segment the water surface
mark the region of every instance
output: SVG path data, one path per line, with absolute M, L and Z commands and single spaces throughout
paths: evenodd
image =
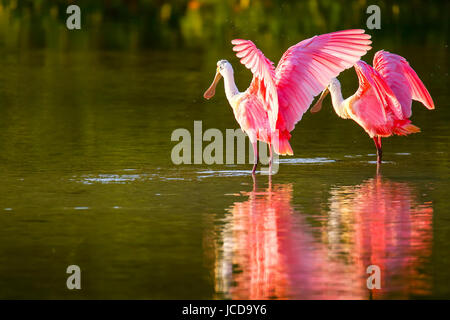
M 272 177 L 258 175 L 254 181 L 250 174 L 251 165 L 173 165 L 170 158 L 172 130 L 185 127 L 192 132 L 194 120 L 203 120 L 203 128 L 238 128 L 221 88 L 211 101 L 203 101 L 202 94 L 214 76 L 216 59 L 228 58 L 235 67 L 238 86 L 242 91 L 250 81 L 250 74 L 231 56 L 231 51 L 145 51 L 138 53 L 99 51 L 90 52 L 24 51 L 20 54 L 4 51 L 0 64 L 0 194 L 0 298 L 70 298 L 209 299 L 214 298 L 287 299 L 450 298 L 450 266 L 450 209 L 448 198 L 450 117 L 446 53 L 432 49 L 398 47 L 391 50 L 406 55 L 430 90 L 436 105 L 436 111 L 428 111 L 418 103 L 413 104 L 413 123 L 421 128 L 423 132 L 407 137 L 395 137 L 384 140 L 384 162 L 377 173 L 373 143 L 355 123 L 336 118 L 327 99 L 323 111 L 316 115 L 306 114 L 293 133 L 294 157 L 280 159 L 280 172 Z M 69 291 L 66 287 L 66 267 L 73 264 L 80 266 L 82 273 L 82 291 Z M 378 264 L 382 273 L 382 290 L 367 290 L 366 267 Z M 346 97 L 358 87 L 352 70 L 340 76 Z M 365 58 L 370 61 L 373 52 Z

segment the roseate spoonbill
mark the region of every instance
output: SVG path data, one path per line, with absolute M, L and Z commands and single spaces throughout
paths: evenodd
M 344 100 L 341 91 L 340 82 L 334 77 L 310 111 L 314 113 L 320 111 L 322 102 L 329 91 L 331 95 L 333 108 L 339 117 L 356 121 L 373 139 L 377 150 L 377 163 L 381 163 L 382 153 L 381 138 L 393 135 L 405 135 L 420 132 L 420 128 L 412 124 L 409 119 L 412 113 L 411 106 L 413 99 L 419 101 L 429 109 L 434 109 L 434 104 L 429 92 L 404 57 L 381 50 L 374 55 L 373 67 L 362 61 L 358 61 L 354 67 L 359 80 L 359 87 L 355 94 Z
M 283 55 L 276 68 L 250 40 L 232 39 L 233 49 L 240 60 L 253 74 L 253 79 L 248 89 L 244 92 L 239 92 L 234 80 L 233 69 L 230 63 L 225 60 L 218 61 L 214 81 L 204 94 L 204 98 L 209 99 L 214 96 L 217 83 L 223 76 L 226 96 L 233 110 L 236 119 L 243 131 L 247 133 L 252 144 L 255 158 L 252 173 L 255 172 L 258 161 L 257 140 L 268 143 L 270 152 L 270 165 L 272 158 L 272 144 L 275 152 L 281 155 L 294 155 L 289 142 L 291 137 L 290 133 L 309 107 L 313 99 L 317 95 L 327 86 L 331 79 L 335 77 L 342 71 L 354 65 L 371 47 L 370 35 L 364 33 L 364 30 L 357 29 L 334 32 L 317 36 L 302 41 L 288 49 Z

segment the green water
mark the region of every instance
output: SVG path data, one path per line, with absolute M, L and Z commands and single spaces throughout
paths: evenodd
M 232 56 L 230 48 L 200 51 L 144 51 L 137 53 L 94 51 L 89 53 L 48 51 L 3 52 L 0 62 L 0 243 L 0 298 L 135 298 L 140 299 L 283 298 L 402 298 L 450 298 L 449 137 L 448 68 L 447 49 L 438 50 L 420 47 L 395 47 L 389 49 L 407 57 L 428 88 L 435 102 L 436 111 L 429 111 L 415 101 L 413 105 L 413 123 L 421 128 L 423 132 L 407 137 L 394 137 L 384 140 L 384 162 L 377 175 L 373 143 L 356 123 L 337 118 L 327 98 L 322 112 L 316 115 L 306 114 L 293 132 L 292 144 L 295 156 L 281 159 L 279 173 L 271 177 L 257 175 L 254 182 L 250 174 L 251 165 L 173 165 L 170 156 L 174 144 L 170 139 L 173 129 L 186 128 L 193 133 L 193 120 L 201 120 L 204 128 L 238 128 L 224 95 L 222 83 L 213 100 L 206 101 L 201 97 L 215 73 L 215 61 L 225 57 L 234 65 L 239 89 L 244 90 L 252 77 Z M 377 264 L 381 270 L 382 289 L 368 292 L 366 267 Z M 81 267 L 81 290 L 68 291 L 66 268 L 73 264 Z M 346 97 L 356 90 L 358 80 L 350 69 L 340 77 Z M 270 51 L 281 55 L 281 49 L 274 47 Z M 374 50 L 364 60 L 371 61 Z

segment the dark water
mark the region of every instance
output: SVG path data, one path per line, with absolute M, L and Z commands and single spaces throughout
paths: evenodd
M 390 49 L 407 57 L 431 92 L 436 105 L 436 111 L 429 111 L 415 101 L 413 105 L 413 123 L 421 128 L 423 132 L 407 137 L 394 137 L 384 140 L 384 162 L 377 175 L 373 143 L 355 123 L 337 118 L 326 99 L 323 111 L 316 115 L 306 114 L 293 133 L 294 157 L 281 159 L 279 173 L 271 177 L 258 175 L 255 182 L 250 175 L 250 165 L 173 165 L 170 156 L 174 143 L 169 139 L 173 130 L 186 127 L 192 133 L 194 120 L 203 120 L 203 128 L 238 128 L 221 86 L 212 101 L 203 101 L 202 94 L 212 79 L 217 59 L 226 58 L 235 66 L 238 87 L 244 91 L 252 76 L 232 56 L 232 51 L 176 52 L 151 51 L 134 54 L 113 52 L 69 53 L 42 51 L 16 53 L 4 52 L 0 61 L 0 249 L 0 298 L 136 298 L 140 299 L 219 298 L 300 299 L 331 298 L 450 298 L 449 136 L 448 67 L 447 49 L 400 47 Z M 81 291 L 66 289 L 66 267 L 74 264 L 80 266 L 82 272 Z M 368 265 L 378 265 L 381 271 L 381 289 L 369 291 L 366 286 Z M 346 97 L 358 87 L 354 71 L 347 71 L 340 76 Z M 282 49 L 271 48 L 273 61 Z M 371 61 L 374 51 L 364 59 Z

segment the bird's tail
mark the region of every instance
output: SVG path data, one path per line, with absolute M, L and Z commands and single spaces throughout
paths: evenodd
M 420 128 L 412 124 L 410 120 L 401 120 L 397 122 L 397 125 L 395 129 L 394 128 L 394 133 L 398 135 L 408 135 L 413 133 L 417 133 L 421 131 Z
M 289 140 L 291 136 L 289 132 L 285 131 L 286 132 L 282 132 L 279 138 L 273 140 L 272 142 L 274 151 L 278 154 L 281 155 L 293 155 L 293 151 L 290 145 Z

